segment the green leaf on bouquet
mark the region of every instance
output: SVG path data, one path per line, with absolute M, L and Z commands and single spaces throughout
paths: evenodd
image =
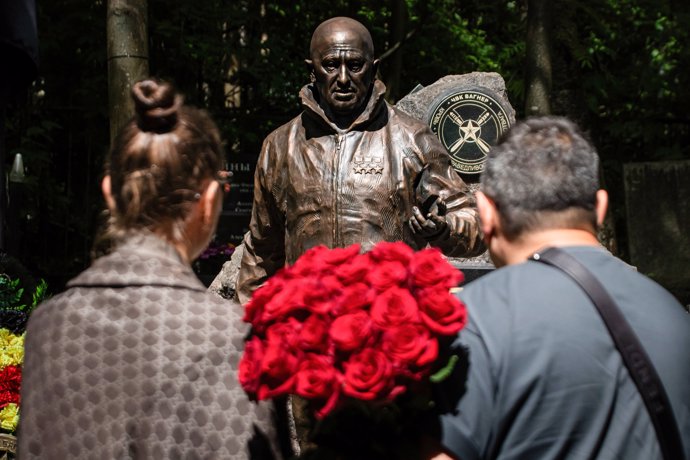
M 440 369 L 429 377 L 430 381 L 434 383 L 438 383 L 443 381 L 449 377 L 452 373 L 456 365 L 459 360 L 459 356 L 455 355 L 451 355 L 448 361 L 445 366 Z

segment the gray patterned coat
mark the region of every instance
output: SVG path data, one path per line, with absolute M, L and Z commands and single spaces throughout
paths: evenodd
M 69 282 L 67 291 L 42 304 L 33 314 L 28 324 L 22 388 L 19 435 L 19 458 L 64 459 L 216 459 L 279 458 L 271 406 L 250 404 L 238 383 L 237 373 L 246 327 L 241 321 L 241 306 L 208 294 L 189 266 L 183 263 L 173 248 L 152 235 L 139 235 L 129 239 L 111 254 L 97 260 L 91 267 Z

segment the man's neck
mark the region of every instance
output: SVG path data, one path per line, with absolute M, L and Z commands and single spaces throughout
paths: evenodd
M 328 119 L 340 129 L 345 130 L 351 127 L 354 122 L 359 116 L 363 111 L 364 107 L 361 107 L 354 111 L 349 113 L 343 114 L 337 114 L 330 110 L 330 107 L 326 106 L 321 106 Z
M 601 246 L 595 234 L 587 230 L 573 229 L 554 229 L 552 230 L 545 230 L 522 236 L 509 243 L 505 251 L 505 264 L 510 265 L 523 262 L 527 259 L 534 253 L 544 248 L 549 247 L 578 246 Z

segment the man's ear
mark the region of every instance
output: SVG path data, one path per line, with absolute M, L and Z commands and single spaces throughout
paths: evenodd
M 597 225 L 599 226 L 603 225 L 606 214 L 608 207 L 608 195 L 606 191 L 601 189 L 596 192 L 595 213 L 596 211 Z
M 103 179 L 101 183 L 101 190 L 105 200 L 108 208 L 111 214 L 115 212 L 116 206 L 115 201 L 112 195 L 111 186 L 111 179 L 110 175 L 106 175 Z
M 486 238 L 493 235 L 498 224 L 498 216 L 495 203 L 481 191 L 476 191 L 477 208 L 479 213 L 482 231 Z

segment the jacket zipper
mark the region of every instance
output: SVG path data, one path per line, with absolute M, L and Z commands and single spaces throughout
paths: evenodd
M 338 224 L 339 208 L 339 204 L 340 176 L 340 162 L 341 146 L 343 138 L 341 134 L 336 133 L 336 143 L 334 175 L 333 181 L 334 185 L 334 211 L 333 234 L 333 247 L 340 247 L 340 233 Z

